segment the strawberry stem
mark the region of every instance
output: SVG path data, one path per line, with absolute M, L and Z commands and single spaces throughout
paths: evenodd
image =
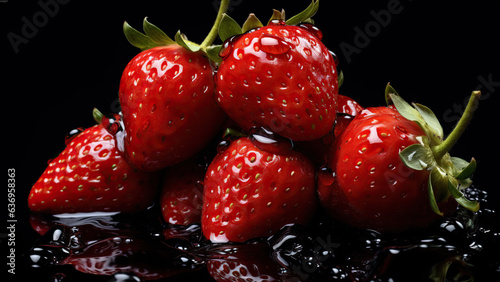
M 218 35 L 218 31 L 223 15 L 227 10 L 229 5 L 229 0 L 222 0 L 221 2 L 215 22 L 211 29 L 209 33 L 201 44 L 200 47 L 204 50 L 209 46 L 213 44 Z
M 479 100 L 481 93 L 480 91 L 473 91 L 470 98 L 465 110 L 459 121 L 453 130 L 445 140 L 441 143 L 433 147 L 432 150 L 436 160 L 440 161 L 445 154 L 451 149 L 461 136 L 464 132 L 467 126 L 470 122 L 473 116 L 473 114 L 477 108 Z

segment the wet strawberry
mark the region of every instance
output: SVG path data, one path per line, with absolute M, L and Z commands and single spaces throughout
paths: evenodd
M 274 132 L 297 141 L 312 140 L 320 138 L 329 132 L 333 125 L 336 115 L 338 84 L 335 59 L 321 41 L 321 32 L 309 24 L 298 26 L 288 24 L 282 19 L 274 19 L 266 26 L 255 28 L 241 35 L 232 37 L 225 42 L 220 53 L 223 58 L 216 76 L 217 82 L 216 97 L 223 110 L 245 130 L 255 127 L 265 127 Z
M 353 116 L 353 117 L 360 113 L 363 109 L 363 108 L 358 102 L 351 98 L 347 96 L 339 94 L 338 99 L 337 112 L 341 114 Z
M 320 167 L 324 166 L 326 163 L 329 149 L 336 138 L 341 134 L 356 115 L 364 109 L 353 99 L 339 94 L 337 114 L 333 129 L 329 133 L 318 139 L 310 141 L 296 142 L 297 146 L 297 150 L 304 154 L 312 160 L 314 164 Z
M 477 203 L 468 201 L 458 189 L 470 185 L 470 176 L 475 166 L 474 160 L 471 164 L 457 158 L 451 159 L 447 151 L 460 135 L 452 134 L 450 139 L 442 140 L 442 130 L 428 108 L 418 104 L 413 108 L 398 96 L 390 95 L 397 110 L 386 107 L 367 108 L 357 115 L 333 144 L 328 164 L 332 171 L 325 170 L 320 173 L 318 191 L 322 205 L 334 217 L 356 227 L 373 229 L 385 232 L 396 232 L 425 227 L 442 215 L 454 213 L 458 202 L 471 210 L 478 210 Z M 478 98 L 473 95 L 472 106 Z M 455 130 L 461 130 L 462 125 Z
M 169 168 L 164 177 L 160 200 L 160 204 L 164 220 L 170 224 L 187 225 L 201 222 L 201 216 L 203 196 L 203 181 L 205 174 L 205 167 L 199 165 L 193 159 L 179 164 L 173 167 Z
M 242 242 L 255 237 L 264 237 L 272 234 L 288 223 L 307 223 L 316 209 L 315 186 L 315 178 L 312 164 L 301 154 L 279 146 L 274 147 L 279 151 L 269 152 L 259 148 L 259 143 L 268 143 L 273 141 L 256 134 L 257 138 L 253 141 L 247 136 L 234 141 L 223 151 L 217 155 L 208 168 L 204 184 L 204 203 L 202 215 L 202 229 L 206 238 L 214 242 L 234 241 Z
M 115 136 L 103 124 L 110 124 L 108 118 L 101 116 L 102 123 L 89 128 L 67 140 L 67 146 L 57 157 L 50 161 L 49 165 L 32 188 L 28 200 L 29 208 L 33 211 L 49 213 L 58 213 L 104 211 L 134 212 L 142 210 L 151 205 L 158 190 L 158 178 L 156 174 L 142 172 L 138 171 L 127 163 L 117 148 Z
M 146 37 L 126 24 L 124 29 L 128 39 L 138 47 L 144 50 L 131 60 L 124 70 L 120 83 L 119 92 L 120 102 L 124 118 L 126 134 L 124 142 L 125 157 L 136 168 L 146 171 L 156 171 L 188 159 L 205 147 L 213 136 L 218 132 L 226 117 L 224 113 L 214 100 L 214 91 L 215 87 L 212 68 L 208 59 L 202 51 L 189 50 L 186 46 L 182 36 L 178 36 L 180 42 L 159 39 L 157 34 L 150 39 L 152 44 L 136 43 L 134 39 Z M 146 31 L 152 28 L 158 33 L 162 32 L 145 20 Z

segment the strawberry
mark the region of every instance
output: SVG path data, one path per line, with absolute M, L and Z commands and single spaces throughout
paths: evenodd
M 333 134 L 336 139 L 344 132 L 345 128 L 349 125 L 353 118 L 361 112 L 364 108 L 357 102 L 351 98 L 347 96 L 338 94 L 338 114 L 336 120 Z
M 214 84 L 213 71 L 209 61 L 200 48 L 187 41 L 184 36 L 178 33 L 175 42 L 155 26 L 151 24 L 145 19 L 144 26 L 147 36 L 125 24 L 124 31 L 131 44 L 144 50 L 133 58 L 124 69 L 119 88 L 119 97 L 124 119 L 126 135 L 124 142 L 125 157 L 134 167 L 146 171 L 156 171 L 188 159 L 205 147 L 213 136 L 218 132 L 226 117 L 224 113 L 214 100 Z
M 336 69 L 337 65 L 333 56 L 321 41 L 321 31 L 309 24 L 292 25 L 313 16 L 318 3 L 313 1 L 301 18 L 293 17 L 288 21 L 284 21 L 281 12 L 265 27 L 255 18 L 250 17 L 243 26 L 242 35 L 234 36 L 226 40 L 220 52 L 222 59 L 216 77 L 217 81 L 216 96 L 218 102 L 224 110 L 239 126 L 248 131 L 253 127 L 263 127 L 296 141 L 302 141 L 318 139 L 330 131 L 335 121 L 338 90 L 338 77 Z
M 111 124 L 109 119 L 94 111 L 97 120 L 103 122 L 87 129 L 67 140 L 66 147 L 55 159 L 51 160 L 44 172 L 31 189 L 28 200 L 29 208 L 33 211 L 55 214 L 60 213 L 106 211 L 134 212 L 145 209 L 152 204 L 157 191 L 157 175 L 138 171 L 129 165 L 121 155 L 116 143 L 115 132 L 109 132 L 105 125 L 116 126 L 116 122 Z
M 171 224 L 186 225 L 201 222 L 201 217 L 203 194 L 203 186 L 202 182 L 205 175 L 205 167 L 198 165 L 195 160 L 190 160 L 177 165 L 168 169 L 165 175 L 161 192 L 160 203 L 163 217 L 165 221 Z
M 204 204 L 202 214 L 202 230 L 205 237 L 213 242 L 225 242 L 229 241 L 242 242 L 255 237 L 269 236 L 278 230 L 285 224 L 292 223 L 306 224 L 313 214 L 316 206 L 315 189 L 315 176 L 312 164 L 302 154 L 295 152 L 262 134 L 255 133 L 247 137 L 242 137 L 234 141 L 224 150 L 217 155 L 207 169 L 204 184 Z M 273 150 L 262 149 L 266 147 Z
M 347 96 L 339 94 L 338 96 L 338 100 L 337 111 L 338 113 L 346 115 L 355 116 L 363 110 L 363 107 L 357 102 L 353 99 Z
M 468 201 L 458 189 L 470 185 L 470 176 L 475 165 L 474 161 L 469 164 L 457 158 L 451 158 L 447 152 L 459 136 L 455 132 L 463 130 L 464 124 L 458 126 L 446 140 L 442 140 L 442 130 L 435 116 L 427 107 L 417 104 L 413 108 L 393 92 L 392 87 L 388 87 L 390 101 L 394 103 L 396 110 L 388 107 L 367 108 L 355 117 L 335 142 L 329 155 L 329 167 L 334 173 L 324 170 L 319 175 L 318 194 L 323 207 L 334 217 L 356 227 L 373 229 L 384 232 L 399 232 L 411 229 L 426 227 L 441 215 L 453 213 L 458 202 L 471 210 L 477 211 L 478 207 L 477 203 Z M 473 94 L 469 108 L 469 115 L 477 102 L 478 95 Z
M 296 142 L 297 146 L 297 150 L 309 157 L 318 167 L 322 167 L 325 163 L 328 151 L 332 143 L 344 130 L 354 117 L 356 115 L 364 109 L 354 100 L 346 96 L 338 94 L 338 105 L 337 114 L 333 130 L 332 130 L 322 137 L 311 141 Z

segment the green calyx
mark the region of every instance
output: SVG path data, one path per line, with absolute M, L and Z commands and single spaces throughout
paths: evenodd
M 101 124 L 102 120 L 104 116 L 97 108 L 93 108 L 93 112 L 92 112 L 94 120 L 99 124 Z
M 134 46 L 142 50 L 143 51 L 154 47 L 174 44 L 177 43 L 167 35 L 159 28 L 148 21 L 146 16 L 143 21 L 143 26 L 144 34 L 132 27 L 126 22 L 124 22 L 123 29 L 125 35 L 128 41 Z
M 222 18 L 222 23 L 220 24 L 218 33 L 221 40 L 224 41 L 228 39 L 233 36 L 237 35 L 242 34 L 250 30 L 264 26 L 260 20 L 255 16 L 252 12 L 242 26 L 241 26 L 233 19 L 228 15 L 224 14 Z M 296 25 L 303 22 L 312 22 L 312 18 L 318 10 L 319 6 L 319 0 L 312 0 L 310 5 L 305 9 L 303 11 L 287 20 L 285 18 L 285 12 L 283 9 L 281 12 L 273 9 L 273 13 L 267 24 L 274 20 L 283 20 L 288 25 Z
M 428 191 L 431 207 L 438 215 L 443 215 L 438 206 L 438 202 L 445 201 L 451 195 L 460 205 L 474 212 L 478 211 L 480 204 L 476 201 L 471 201 L 467 199 L 461 191 L 469 187 L 472 183 L 471 177 L 476 168 L 476 162 L 474 158 L 469 162 L 462 159 L 450 156 L 449 151 L 458 140 L 471 120 L 474 112 L 477 108 L 480 96 L 480 91 L 473 91 L 470 98 L 467 106 L 461 118 L 456 126 L 448 136 L 444 139 L 443 129 L 434 113 L 426 106 L 416 103 L 409 104 L 403 100 L 389 83 L 386 88 L 386 101 L 389 105 L 393 105 L 402 116 L 409 120 L 416 122 L 427 135 L 416 138 L 420 142 L 409 146 L 400 152 L 400 157 L 404 164 L 410 168 L 417 170 L 430 170 L 428 186 Z
M 124 22 L 123 29 L 125 35 L 128 41 L 134 46 L 138 48 L 142 51 L 159 46 L 166 46 L 174 44 L 177 44 L 193 52 L 203 51 L 211 60 L 217 63 L 221 61 L 218 55 L 221 45 L 212 45 L 218 35 L 219 28 L 224 14 L 227 10 L 229 5 L 229 0 L 222 0 L 219 9 L 216 20 L 209 33 L 200 45 L 187 39 L 186 35 L 178 31 L 173 39 L 168 36 L 159 28 L 147 20 L 147 16 L 143 21 L 143 33 L 133 28 L 126 22 Z
M 243 137 L 247 136 L 247 135 L 235 129 L 231 128 L 226 128 L 226 129 L 223 134 L 223 138 L 230 137 L 237 137 L 235 138 Z

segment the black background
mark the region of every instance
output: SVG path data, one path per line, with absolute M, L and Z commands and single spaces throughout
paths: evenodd
M 216 17 L 217 0 L 193 1 L 118 1 L 112 3 L 92 1 L 39 1 L 57 3 L 59 9 L 49 16 L 38 2 L 9 0 L 0 4 L 1 105 L 3 110 L 1 151 L 5 167 L 4 176 L 8 168 L 16 168 L 17 251 L 20 256 L 36 236 L 27 223 L 27 196 L 31 186 L 43 172 L 48 160 L 55 157 L 64 147 L 64 137 L 72 128 L 93 126 L 92 110 L 95 106 L 105 113 L 118 112 L 118 88 L 122 70 L 138 50 L 127 42 L 122 32 L 122 25 L 125 20 L 140 30 L 144 16 L 172 37 L 179 29 L 195 42 L 202 42 Z M 500 90 L 498 14 L 493 1 L 427 1 L 411 0 L 391 1 L 323 1 L 315 18 L 316 24 L 323 32 L 325 45 L 338 55 L 346 79 L 340 93 L 351 96 L 364 106 L 384 106 L 384 88 L 389 81 L 406 100 L 419 102 L 432 108 L 447 132 L 451 131 L 465 105 L 464 101 L 478 86 L 483 92 L 483 99 L 472 123 L 451 153 L 467 160 L 474 156 L 479 163 L 474 179 L 478 187 L 489 192 L 491 200 L 500 201 L 496 178 L 498 151 L 498 96 Z M 233 0 L 228 13 L 241 24 L 249 13 L 254 11 L 264 24 L 271 15 L 271 9 L 285 8 L 289 17 L 303 10 L 310 2 L 306 1 Z M 23 37 L 26 21 L 39 24 L 16 50 L 9 38 L 13 34 Z M 376 22 L 373 14 L 387 9 L 390 3 L 399 7 L 384 26 Z M 366 30 L 371 36 L 361 44 L 357 40 L 357 29 Z M 348 56 L 342 51 L 341 45 L 359 49 Z M 1 198 L 7 197 L 7 184 Z M 491 81 L 487 87 L 483 81 Z

